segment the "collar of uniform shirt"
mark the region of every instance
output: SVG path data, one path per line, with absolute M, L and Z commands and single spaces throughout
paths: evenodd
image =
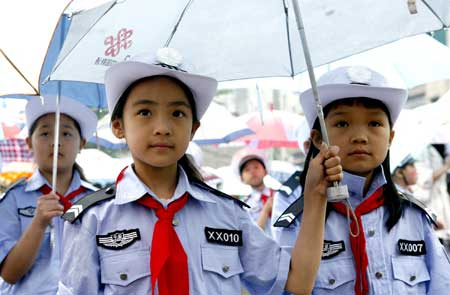
M 370 196 L 374 192 L 381 186 L 387 183 L 386 179 L 385 179 L 382 166 L 380 166 L 375 170 L 374 178 L 365 197 L 364 194 L 363 195 L 366 178 L 353 174 L 343 171 L 344 176 L 341 183 L 348 186 L 349 192 L 351 197 L 355 197 L 360 200 L 363 200 L 366 196 Z
M 25 189 L 26 192 L 29 192 L 38 190 L 44 185 L 51 187 L 51 186 L 40 172 L 38 168 L 28 180 Z M 67 194 L 77 189 L 81 186 L 92 190 L 96 190 L 93 186 L 84 182 L 82 184 L 78 171 L 75 170 L 70 184 L 68 189 L 66 193 Z
M 182 167 L 178 165 L 179 171 L 179 176 L 177 185 L 173 197 L 167 203 L 160 200 L 153 191 L 142 182 L 140 180 L 130 165 L 125 170 L 122 178 L 116 185 L 116 196 L 113 202 L 118 205 L 129 203 L 137 200 L 147 193 L 152 196 L 165 207 L 171 202 L 183 196 L 186 191 L 189 195 L 201 201 L 203 201 L 215 203 L 215 201 L 205 193 L 204 193 L 190 185 L 186 174 Z

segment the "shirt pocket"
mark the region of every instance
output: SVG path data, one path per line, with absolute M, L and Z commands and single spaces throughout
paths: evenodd
M 237 247 L 225 246 L 213 246 L 205 245 L 201 247 L 201 255 L 204 278 L 206 289 L 213 294 L 240 294 L 241 290 L 241 286 L 239 274 L 243 273 L 243 268 L 240 261 L 239 252 Z
M 100 263 L 101 283 L 105 285 L 105 290 L 104 294 L 150 294 L 151 283 L 150 282 L 150 257 L 149 250 L 136 250 L 134 251 L 126 251 L 116 254 L 109 255 L 102 257 Z
M 354 294 L 354 284 L 356 277 L 354 264 L 353 260 L 350 256 L 349 258 L 334 259 L 326 261 L 322 261 L 319 270 L 317 278 L 315 284 L 313 294 L 317 295 L 324 294 Z
M 408 256 L 401 257 L 397 256 L 393 256 L 392 259 L 393 274 L 394 278 L 393 289 L 394 294 L 403 294 L 407 295 L 418 294 L 426 294 L 426 283 L 430 281 L 430 275 L 426 264 L 424 258 L 420 257 Z

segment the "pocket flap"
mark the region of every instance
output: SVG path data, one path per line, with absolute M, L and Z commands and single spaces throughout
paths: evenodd
M 322 261 L 319 270 L 315 285 L 318 288 L 330 289 L 331 290 L 336 288 L 344 284 L 356 280 L 355 268 L 354 263 L 352 258 L 338 259 L 340 260 L 335 259 L 332 261 Z
M 213 272 L 218 274 L 225 278 L 228 278 L 235 275 L 244 272 L 240 261 L 238 249 L 234 247 L 207 246 L 202 246 L 201 250 L 202 254 L 202 265 L 204 270 Z
M 139 251 L 126 252 L 115 255 L 111 255 L 101 258 L 101 282 L 104 284 L 111 284 L 121 286 L 127 286 L 131 283 L 141 278 L 150 276 L 150 255 L 148 250 L 137 250 Z
M 419 283 L 431 280 L 430 279 L 430 275 L 424 259 L 419 257 L 412 257 L 410 256 L 406 257 L 402 257 L 394 256 L 393 258 L 392 256 L 393 274 L 395 279 L 400 280 L 407 284 L 411 286 L 417 285 Z

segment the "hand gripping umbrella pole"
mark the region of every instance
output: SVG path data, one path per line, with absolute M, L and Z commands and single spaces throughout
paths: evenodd
M 322 137 L 327 146 L 331 146 L 329 140 L 325 123 L 322 105 L 319 97 L 316 80 L 313 67 L 310 53 L 307 42 L 303 23 L 298 2 L 300 0 L 292 0 L 295 15 L 297 24 L 297 28 L 299 33 L 303 49 L 306 64 L 313 93 L 316 104 L 317 113 L 322 133 Z M 349 196 L 347 185 L 340 185 L 336 180 L 332 186 L 327 188 L 327 197 L 329 202 L 336 202 L 345 201 L 347 209 L 347 219 L 349 226 L 350 235 L 356 238 L 359 234 L 359 227 L 357 218 L 349 201 L 348 202 Z M 353 233 L 350 226 L 350 211 L 356 224 L 357 232 Z

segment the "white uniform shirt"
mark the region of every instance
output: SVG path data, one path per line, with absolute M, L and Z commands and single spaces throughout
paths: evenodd
M 251 294 L 281 294 L 286 282 L 290 263 L 290 256 L 274 241 L 265 235 L 250 218 L 248 213 L 235 201 L 224 197 L 220 197 L 195 185 L 191 185 L 183 169 L 179 166 L 179 177 L 174 195 L 170 201 L 177 199 L 187 191 L 190 195 L 185 207 L 176 213 L 174 218 L 175 230 L 188 257 L 189 285 L 189 294 L 202 295 L 241 294 L 241 282 Z M 125 170 L 124 177 L 117 183 L 115 199 L 103 202 L 85 212 L 80 221 L 65 227 L 64 259 L 62 265 L 62 274 L 58 294 L 151 294 L 150 251 L 154 226 L 157 220 L 154 211 L 134 202 L 145 194 L 156 195 L 140 181 L 130 166 Z M 117 239 L 118 234 L 127 234 L 129 238 L 127 242 L 123 243 Z M 111 241 L 108 249 L 103 240 L 97 243 L 97 236 Z M 234 243 L 242 241 L 242 246 L 238 246 Z M 230 236 L 226 231 L 232 231 Z M 139 239 L 134 238 L 139 233 Z

